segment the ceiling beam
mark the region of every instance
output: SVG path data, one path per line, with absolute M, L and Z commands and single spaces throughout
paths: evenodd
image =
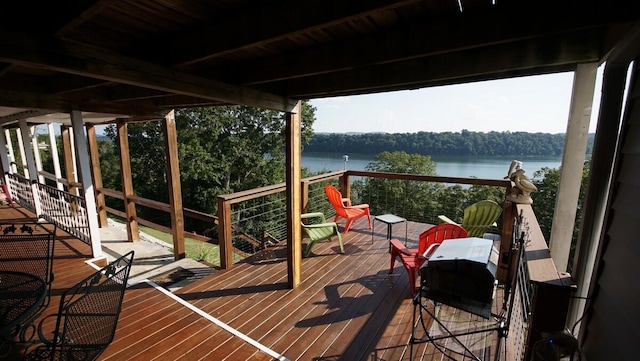
M 152 102 L 146 102 L 136 101 L 134 104 L 121 102 L 112 102 L 97 98 L 85 99 L 71 99 L 67 97 L 20 91 L 15 91 L 3 89 L 0 93 L 0 104 L 7 107 L 43 111 L 46 113 L 60 112 L 67 113 L 75 109 L 91 112 L 126 115 L 149 116 L 157 115 L 166 113 L 166 110 L 161 109 Z
M 53 112 L 42 110 L 22 110 L 15 113 L 6 115 L 4 116 L 0 116 L 0 125 L 6 124 L 12 122 L 17 121 L 21 119 L 27 119 L 33 117 L 47 115 Z
M 213 59 L 239 50 L 256 47 L 332 25 L 359 18 L 364 15 L 405 6 L 423 0 L 336 0 L 332 1 L 322 0 L 303 1 L 295 0 L 286 0 L 282 1 L 255 2 L 249 8 L 222 14 L 217 21 L 212 21 L 214 25 L 205 29 L 197 29 L 169 39 L 165 37 L 158 39 L 159 43 L 145 48 L 146 53 L 165 58 L 172 57 L 169 62 L 178 68 L 185 69 L 200 62 Z M 168 54 L 158 54 L 152 50 L 165 48 L 171 43 L 172 52 Z M 233 36 L 229 36 L 229 31 L 233 31 Z
M 422 58 L 347 71 L 289 80 L 272 85 L 278 89 L 267 87 L 270 91 L 282 91 L 302 99 L 403 89 L 409 89 L 481 80 L 496 79 L 517 74 L 524 75 L 545 74 L 553 67 L 566 70 L 572 70 L 578 62 L 595 62 L 601 60 L 597 45 L 599 41 L 597 37 L 574 35 L 567 35 L 559 39 L 552 37 L 525 40 L 515 43 L 503 44 L 477 49 L 470 49 L 454 53 L 440 54 Z
M 250 64 L 234 65 L 212 69 L 207 77 L 223 80 L 235 79 L 234 83 L 250 86 L 258 84 L 353 69 L 357 67 L 363 67 L 413 59 L 444 53 L 529 39 L 552 34 L 559 37 L 574 31 L 588 31 L 605 26 L 609 20 L 605 17 L 592 19 L 593 14 L 580 16 L 580 10 L 574 9 L 575 16 L 563 16 L 567 21 L 542 21 L 551 16 L 562 17 L 563 13 L 551 15 L 547 13 L 537 15 L 529 13 L 521 18 L 514 19 L 512 13 L 496 12 L 474 16 L 468 15 L 444 21 L 427 21 L 409 24 L 405 28 L 325 45 L 267 58 Z M 437 34 L 447 34 L 446 38 Z
M 106 50 L 68 41 L 45 37 L 36 37 L 4 33 L 0 33 L 0 61 L 23 66 L 78 75 L 178 94 L 233 104 L 239 104 L 288 112 L 294 109 L 297 101 L 265 92 L 206 79 L 159 65 L 131 58 Z

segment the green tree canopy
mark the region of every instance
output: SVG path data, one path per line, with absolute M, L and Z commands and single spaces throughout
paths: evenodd
M 216 213 L 217 195 L 250 189 L 285 181 L 285 114 L 276 111 L 240 106 L 221 106 L 215 107 L 180 109 L 176 110 L 176 120 L 183 203 L 185 207 L 209 213 Z M 161 121 L 131 123 L 127 124 L 133 182 L 136 195 L 164 202 L 168 201 L 164 139 Z M 306 144 L 313 134 L 312 127 L 315 120 L 315 108 L 307 102 L 302 103 L 302 143 Z M 102 170 L 106 185 L 120 185 L 119 174 Z M 117 130 L 115 126 L 108 126 L 104 132 L 112 141 L 116 140 Z M 108 154 L 102 154 L 101 159 L 103 170 L 106 164 L 115 159 Z M 154 218 L 168 216 L 155 213 Z

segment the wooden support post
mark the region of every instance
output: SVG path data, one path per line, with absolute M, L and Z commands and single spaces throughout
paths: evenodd
M 68 183 L 68 192 L 74 195 L 78 195 L 78 188 L 73 184 L 77 183 L 77 177 L 75 167 L 75 160 L 71 136 L 71 129 L 67 126 L 62 126 L 61 133 L 62 142 L 63 146 L 63 154 L 65 169 L 65 177 Z
M 286 162 L 287 166 L 286 173 L 287 226 L 287 235 L 288 233 L 287 251 L 288 287 L 295 288 L 300 284 L 301 279 L 302 246 L 301 242 L 302 238 L 300 222 L 301 208 L 301 104 L 299 101 L 293 111 L 286 114 Z
M 99 151 L 96 134 L 95 126 L 89 123 L 86 127 L 87 131 L 89 152 L 90 155 L 91 171 L 92 176 L 95 187 L 95 192 L 96 204 L 99 226 L 104 229 L 108 224 L 106 207 L 104 194 L 103 194 L 97 189 L 103 188 L 103 185 L 101 172 L 99 155 Z
M 64 185 L 60 181 L 62 175 L 60 166 L 60 162 L 57 145 L 54 129 L 53 123 L 48 123 L 47 127 L 48 131 L 51 155 L 54 169 L 54 173 L 56 178 L 56 185 L 58 190 L 64 190 Z
M 92 181 L 89 156 L 89 151 L 87 147 L 87 141 L 83 126 L 82 113 L 78 110 L 71 110 L 71 120 L 73 129 L 75 150 L 78 161 L 78 170 L 79 176 L 82 186 L 82 197 L 84 199 L 92 251 L 94 258 L 102 255 L 101 239 L 100 237 L 94 190 L 94 185 Z
M 43 170 L 41 157 L 40 155 L 39 148 L 35 126 L 29 127 L 29 132 L 31 139 L 31 146 L 34 158 L 36 171 L 36 178 L 39 183 L 45 184 L 44 176 L 40 175 L 40 171 Z
M 221 197 L 218 197 L 218 231 L 219 243 L 220 265 L 222 269 L 232 268 L 233 263 L 232 227 L 231 212 L 231 204 Z
M 128 241 L 139 241 L 139 228 L 135 203 L 132 198 L 134 196 L 129 149 L 127 127 L 125 120 L 119 118 L 117 121 L 117 137 L 120 153 L 119 153 L 121 169 L 122 189 L 124 201 L 124 205 L 126 216 L 127 233 Z
M 180 173 L 178 155 L 178 147 L 175 114 L 174 109 L 165 116 L 163 121 L 166 159 L 167 165 L 167 178 L 169 197 L 171 223 L 171 227 L 173 235 L 173 240 L 174 260 L 185 258 L 184 220 L 181 187 Z

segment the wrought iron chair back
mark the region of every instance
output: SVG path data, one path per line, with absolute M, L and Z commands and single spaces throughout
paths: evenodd
M 63 293 L 58 313 L 47 317 L 40 322 L 38 329 L 38 334 L 42 344 L 29 351 L 24 358 L 28 360 L 95 360 L 107 347 L 113 340 L 132 263 L 134 251 L 131 251 L 77 284 Z M 56 324 L 52 339 L 48 339 L 44 334 L 49 317 L 56 317 Z
M 15 222 L 11 223 L 0 223 L 0 271 L 10 271 L 28 273 L 38 277 L 44 281 L 47 285 L 47 289 L 43 303 L 35 311 L 25 322 L 33 320 L 49 305 L 51 292 L 51 285 L 54 279 L 53 270 L 53 264 L 54 246 L 56 231 L 56 226 L 51 223 L 25 222 Z

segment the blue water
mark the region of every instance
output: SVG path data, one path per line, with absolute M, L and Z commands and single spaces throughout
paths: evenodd
M 561 163 L 561 157 L 522 157 L 518 158 L 508 157 L 432 157 L 432 160 L 436 162 L 436 173 L 441 176 L 458 177 L 473 177 L 489 179 L 501 179 L 506 175 L 512 160 L 516 159 L 523 162 L 523 168 L 528 176 L 532 178 L 535 171 L 539 170 L 544 167 L 553 168 L 559 168 Z M 311 172 L 343 170 L 345 166 L 342 154 L 318 153 L 302 153 L 302 166 L 308 168 Z M 364 170 L 369 163 L 374 161 L 374 157 L 366 155 L 350 154 L 346 163 L 346 168 L 353 170 Z

